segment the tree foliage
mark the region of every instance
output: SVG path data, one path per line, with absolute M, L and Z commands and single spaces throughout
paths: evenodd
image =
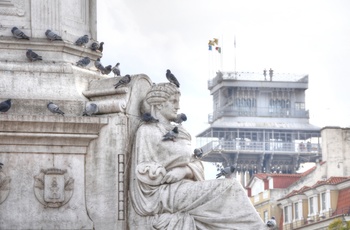
M 333 220 L 328 227 L 328 230 L 350 230 L 350 221 L 343 221 L 343 219 L 342 218 L 338 218 L 334 220 Z

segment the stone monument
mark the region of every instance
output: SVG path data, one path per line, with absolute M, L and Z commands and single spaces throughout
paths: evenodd
M 122 78 L 99 74 L 92 63 L 103 54 L 88 48 L 97 37 L 96 18 L 96 0 L 37 0 L 33 1 L 17 0 L 0 0 L 0 101 L 12 98 L 12 107 L 5 113 L 0 113 L 0 162 L 4 164 L 0 170 L 0 229 L 144 229 L 158 226 L 173 229 L 180 225 L 190 229 L 200 226 L 209 229 L 242 229 L 242 222 L 263 230 L 264 226 L 246 197 L 241 186 L 235 180 L 222 180 L 204 181 L 202 163 L 192 158 L 189 134 L 179 124 L 179 135 L 176 141 L 162 141 L 157 138 L 173 126 L 172 120 L 178 108 L 178 98 L 174 98 L 167 105 L 173 111 L 161 110 L 164 105 L 157 100 L 172 90 L 179 96 L 179 91 L 168 83 L 154 86 L 148 75 L 132 75 L 130 84 L 115 89 L 114 85 Z M 161 120 L 158 124 L 144 124 L 141 120 L 141 113 L 148 111 Z M 82 116 L 85 107 L 92 103 L 97 104 L 98 112 L 92 116 Z M 155 147 L 139 141 L 141 136 L 148 135 L 154 130 Z M 25 55 L 29 48 L 42 57 L 42 61 L 30 62 Z M 46 108 L 51 100 L 64 112 L 64 116 L 52 113 Z M 49 41 L 44 33 L 49 29 L 61 36 L 63 41 Z M 15 38 L 10 31 L 15 26 L 28 36 L 29 40 Z M 87 45 L 79 46 L 74 44 L 77 39 L 85 34 L 91 39 Z M 160 152 L 167 151 L 170 145 L 174 146 L 174 156 L 166 160 Z M 89 57 L 91 63 L 84 68 L 75 64 L 84 57 Z M 139 191 L 145 187 L 158 196 L 150 197 Z M 156 169 L 154 178 L 149 176 L 150 170 Z M 159 189 L 169 194 L 159 196 Z M 139 153 L 142 148 L 145 155 Z M 177 156 L 178 151 L 184 155 Z
M 186 229 L 190 230 L 201 229 L 267 229 L 248 199 L 240 183 L 234 179 L 204 180 L 204 169 L 201 161 L 194 156 L 191 144 L 191 135 L 179 124 L 173 124 L 177 119 L 179 106 L 180 90 L 172 83 L 161 83 L 153 85 L 146 95 L 142 105 L 142 113 L 150 113 L 158 122 L 145 122 L 140 125 L 136 132 L 131 160 L 130 183 L 130 204 L 129 225 L 130 229 Z M 174 139 L 163 138 L 174 129 L 176 133 Z

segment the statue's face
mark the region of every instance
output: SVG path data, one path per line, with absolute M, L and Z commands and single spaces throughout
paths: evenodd
M 160 111 L 160 112 L 167 120 L 171 121 L 177 118 L 177 113 L 180 107 L 179 106 L 179 94 L 174 94 L 176 95 L 172 95 L 166 102 L 164 102 L 162 107 Z

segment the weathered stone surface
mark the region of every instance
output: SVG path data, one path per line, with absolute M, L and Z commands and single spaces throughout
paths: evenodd
M 0 223 L 1 229 L 92 229 L 93 225 L 86 212 L 85 206 L 84 165 L 84 155 L 79 155 L 39 154 L 28 154 L 24 153 L 18 154 L 13 153 L 9 154 L 0 153 L 0 158 L 5 165 L 3 170 L 11 179 L 11 190 L 7 200 L 0 205 Z M 67 204 L 58 208 L 52 208 L 46 207 L 38 201 L 34 193 L 34 188 L 35 176 L 39 174 L 41 170 L 55 167 L 63 170 L 67 170 L 67 174 L 74 179 L 74 189 L 72 197 Z
M 140 123 L 140 104 L 151 85 L 150 79 L 145 75 L 134 75 L 132 80 L 125 93 L 119 95 L 116 91 L 114 95 L 107 94 L 105 95 L 99 94 L 98 97 L 99 102 L 112 97 L 123 97 L 126 102 L 125 113 L 112 114 L 108 115 L 109 123 L 101 129 L 98 139 L 93 140 L 89 146 L 88 153 L 86 157 L 86 196 L 87 208 L 89 215 L 94 222 L 95 229 L 111 230 L 118 229 L 128 229 L 126 224 L 127 218 L 127 194 L 129 181 L 126 169 L 131 160 L 131 149 L 134 135 L 136 129 Z M 91 83 L 89 90 L 98 90 L 109 87 L 117 80 L 113 79 L 103 80 L 101 82 Z
M 186 229 L 190 230 L 201 229 L 267 229 L 251 203 L 239 182 L 233 179 L 217 180 L 204 180 L 204 169 L 201 161 L 194 157 L 191 145 L 191 136 L 180 124 L 174 125 L 179 107 L 179 90 L 173 83 L 161 83 L 153 86 L 147 93 L 141 108 L 142 112 L 147 112 L 160 121 L 155 123 L 149 123 L 143 122 L 136 131 L 129 171 L 130 175 L 128 224 L 130 229 Z M 164 136 L 171 131 L 177 133 L 174 140 L 165 140 Z

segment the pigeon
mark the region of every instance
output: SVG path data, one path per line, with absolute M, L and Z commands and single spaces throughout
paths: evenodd
M 0 112 L 7 112 L 11 107 L 11 99 L 9 99 L 0 103 Z
M 194 156 L 197 158 L 201 158 L 203 154 L 203 152 L 202 148 L 198 148 L 194 149 Z
M 86 67 L 90 62 L 90 58 L 88 57 L 84 57 L 83 59 L 79 60 L 76 64 L 77 66 Z
M 187 120 L 187 116 L 183 113 L 180 114 L 179 115 L 178 113 L 177 118 L 173 121 L 179 124 L 183 123 L 182 122 Z
M 176 137 L 177 139 L 178 133 L 178 127 L 174 127 L 174 128 L 164 135 L 162 140 L 164 141 L 169 140 L 175 141 Z
M 35 61 L 42 60 L 42 56 L 40 56 L 36 53 L 30 49 L 28 49 L 26 53 L 27 58 L 32 62 Z
M 13 27 L 11 30 L 12 33 L 15 38 L 24 39 L 30 40 L 30 38 L 26 35 L 21 30 L 16 27 Z
M 103 48 L 104 42 L 102 42 L 99 44 L 99 48 L 97 50 L 101 52 L 102 53 L 103 52 Z
M 267 226 L 270 228 L 272 228 L 276 226 L 276 221 L 274 216 L 272 216 L 270 220 L 267 221 Z
M 108 75 L 112 70 L 112 66 L 110 65 L 106 66 L 104 69 L 104 71 L 102 71 L 102 74 Z
M 128 84 L 131 80 L 131 79 L 130 75 L 126 75 L 120 79 L 117 84 L 113 85 L 115 86 L 115 89 L 120 86 L 123 85 L 124 85 Z
M 89 38 L 88 35 L 85 35 L 81 37 L 76 40 L 75 45 L 82 46 L 85 44 L 86 44 L 89 42 Z
M 159 122 L 159 120 L 153 117 L 150 113 L 147 112 L 143 114 L 142 117 L 142 121 L 146 122 L 147 123 L 155 123 Z
M 2 169 L 3 163 L 0 162 L 0 169 Z
M 120 76 L 120 68 L 119 67 L 120 63 L 117 63 L 112 69 L 113 73 L 117 76 Z
M 47 108 L 53 113 L 57 113 L 62 115 L 63 116 L 64 116 L 64 112 L 60 110 L 58 106 L 52 102 L 50 102 L 47 104 Z
M 231 165 L 231 166 L 226 167 L 222 169 L 221 168 L 220 174 L 219 172 L 216 176 L 216 179 L 222 176 L 226 176 L 231 174 L 235 171 L 235 167 Z
M 179 89 L 180 85 L 178 81 L 174 75 L 173 75 L 169 69 L 166 71 L 166 77 L 170 82 L 174 84 L 175 84 Z
M 105 67 L 101 64 L 100 59 L 101 58 L 97 58 L 97 59 L 94 63 L 94 64 L 98 71 L 100 71 L 102 74 L 105 70 Z
M 98 111 L 98 107 L 95 103 L 91 103 L 87 105 L 83 113 L 83 116 L 90 116 L 96 114 Z
M 99 47 L 99 43 L 97 42 L 93 42 L 90 47 L 91 50 L 96 51 L 97 51 Z
M 61 37 L 62 36 L 60 36 L 48 29 L 45 33 L 46 37 L 50 40 L 53 41 L 57 40 L 59 41 L 63 41 Z

